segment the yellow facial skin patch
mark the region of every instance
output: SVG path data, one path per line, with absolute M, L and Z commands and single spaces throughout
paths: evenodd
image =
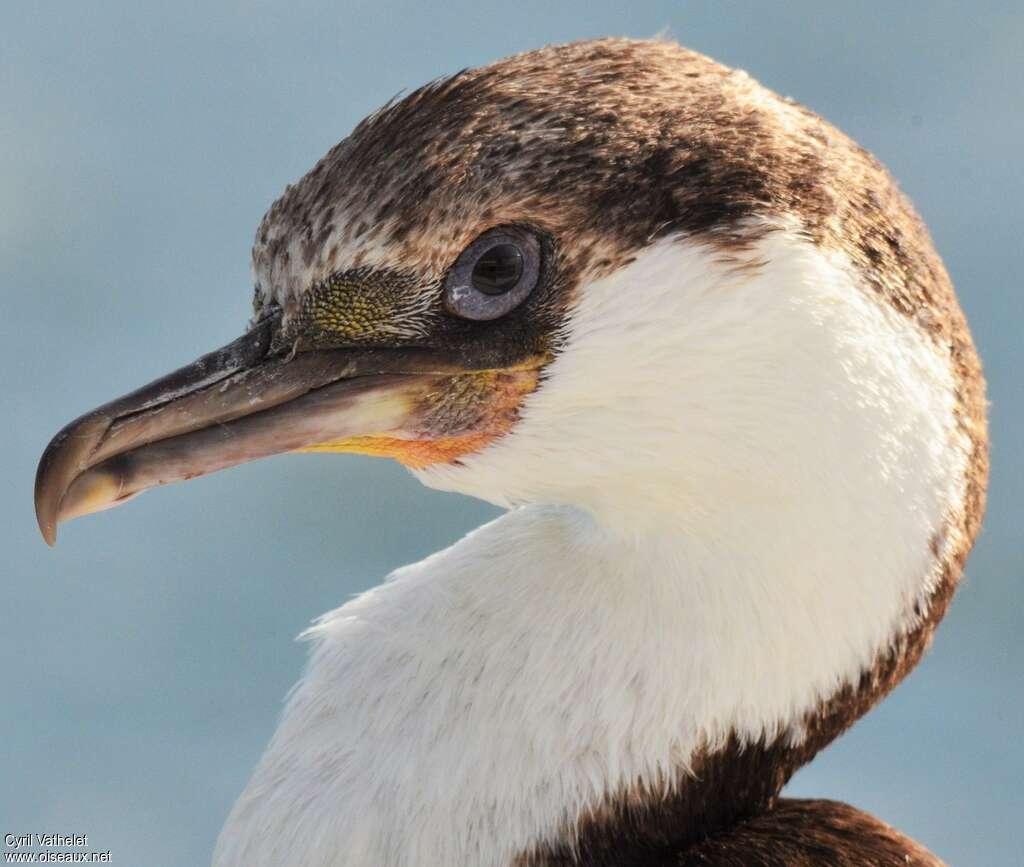
M 521 369 L 493 370 L 456 375 L 445 379 L 422 398 L 417 427 L 413 430 L 386 431 L 325 442 L 297 450 L 304 452 L 345 452 L 392 458 L 410 468 L 419 469 L 434 464 L 452 462 L 465 455 L 479 451 L 510 430 L 516 419 L 523 398 L 535 389 L 539 380 L 539 368 L 530 367 Z
M 300 308 L 289 325 L 290 338 L 310 347 L 329 348 L 340 343 L 355 346 L 373 344 L 393 344 L 395 340 L 422 337 L 424 326 L 422 288 L 410 276 L 388 271 L 358 269 L 333 276 L 307 293 Z

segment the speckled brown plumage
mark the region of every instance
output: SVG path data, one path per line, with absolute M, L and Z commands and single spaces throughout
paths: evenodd
M 293 323 L 327 295 L 339 286 L 361 298 L 362 289 L 337 277 L 387 266 L 402 273 L 402 293 L 385 292 L 377 323 L 405 316 L 411 341 L 462 327 L 444 319 L 438 289 L 443 274 L 469 241 L 493 225 L 530 225 L 543 236 L 558 279 L 500 328 L 521 330 L 492 333 L 507 341 L 534 341 L 536 351 L 557 349 L 558 314 L 538 319 L 538 310 L 567 310 L 586 281 L 620 266 L 654 240 L 672 235 L 703 241 L 729 257 L 780 223 L 793 226 L 819 246 L 843 254 L 873 296 L 915 323 L 950 359 L 956 380 L 959 433 L 971 444 L 962 511 L 949 514 L 945 534 L 931 545 L 942 576 L 873 665 L 804 720 L 805 739 L 795 748 L 788 741 L 729 745 L 697 758 L 693 774 L 650 789 L 640 780 L 518 861 L 529 867 L 663 865 L 863 865 L 940 863 L 881 823 L 840 804 L 776 800 L 791 774 L 886 695 L 918 663 L 950 601 L 983 514 L 988 465 L 984 388 L 980 365 L 951 284 L 922 223 L 880 163 L 817 115 L 766 90 L 747 76 L 669 42 L 612 39 L 549 47 L 432 83 L 370 116 L 273 205 L 258 231 L 253 253 L 258 305 L 279 304 Z M 361 309 L 358 325 L 337 324 L 330 339 L 341 343 L 379 340 L 372 304 Z
M 844 250 L 888 301 L 930 329 L 948 336 L 951 330 L 931 308 L 946 306 L 941 262 L 919 242 L 925 230 L 882 167 L 869 154 L 811 112 L 766 90 L 747 76 L 666 41 L 600 40 L 545 48 L 434 82 L 371 115 L 271 207 L 259 228 L 252 256 L 260 298 L 294 305 L 301 294 L 343 268 L 356 268 L 375 258 L 415 271 L 429 287 L 473 237 L 493 225 L 518 222 L 534 225 L 551 236 L 578 271 L 598 272 L 614 267 L 652 241 L 667 234 L 698 236 L 725 247 L 751 239 L 766 230 L 759 218 L 795 218 L 812 239 Z

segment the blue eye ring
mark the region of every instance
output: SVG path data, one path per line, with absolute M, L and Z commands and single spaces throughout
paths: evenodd
M 541 245 L 536 235 L 520 227 L 506 226 L 485 231 L 461 253 L 446 276 L 444 284 L 444 299 L 446 309 L 455 316 L 473 321 L 487 321 L 502 317 L 523 303 L 539 282 L 541 267 Z

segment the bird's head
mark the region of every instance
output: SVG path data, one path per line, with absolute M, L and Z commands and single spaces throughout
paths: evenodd
M 73 422 L 55 437 L 42 459 L 35 489 L 40 528 L 52 543 L 58 522 L 117 504 L 145 489 L 283 451 L 351 451 L 395 457 L 429 483 L 502 503 L 553 502 L 698 516 L 736 509 L 746 501 L 780 501 L 867 473 L 924 503 L 964 474 L 946 454 L 966 455 L 957 377 L 947 348 L 963 325 L 945 309 L 950 298 L 914 296 L 923 274 L 938 265 L 920 229 L 873 161 L 812 115 L 771 96 L 748 78 L 669 43 L 606 40 L 540 50 L 432 83 L 370 116 L 271 207 L 258 229 L 254 248 L 255 314 L 250 330 L 233 344 Z

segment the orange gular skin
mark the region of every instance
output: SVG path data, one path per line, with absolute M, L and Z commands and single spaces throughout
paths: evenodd
M 431 465 L 457 461 L 460 457 L 479 451 L 509 431 L 517 419 L 522 400 L 536 388 L 540 374 L 537 366 L 519 369 L 483 371 L 452 376 L 424 398 L 418 413 L 420 422 L 413 431 L 389 431 L 324 442 L 297 450 L 304 452 L 345 452 L 392 458 L 411 469 L 421 469 Z

